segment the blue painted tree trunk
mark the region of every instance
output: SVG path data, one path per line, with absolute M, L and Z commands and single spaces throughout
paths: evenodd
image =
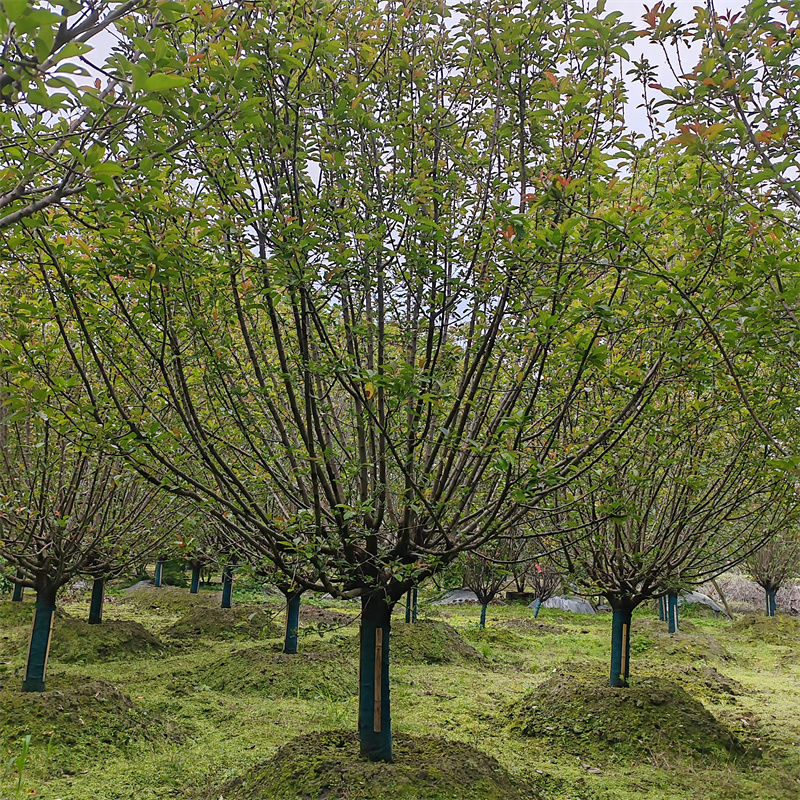
M 486 624 L 486 620 L 487 604 L 483 603 L 481 607 L 481 610 L 479 626 L 480 629 L 485 629 Z
M 658 609 L 659 621 L 663 622 L 666 621 L 666 612 L 665 608 L 666 598 L 663 596 L 657 599 L 657 605 Z
M 679 632 L 678 593 L 670 593 L 667 597 L 668 632 L 671 634 Z
M 154 578 L 154 585 L 159 588 L 162 586 L 163 566 L 163 561 L 159 560 L 156 561 Z
M 360 633 L 359 712 L 359 735 L 361 756 L 372 762 L 389 762 L 393 761 L 390 708 L 389 673 L 389 648 L 391 608 L 382 596 L 362 597 L 362 609 Z
M 766 615 L 769 617 L 774 617 L 776 613 L 776 601 L 777 589 L 765 589 L 766 597 Z
M 412 590 L 412 623 L 417 623 L 418 605 L 418 590 L 415 586 Z
M 542 605 L 541 599 L 537 598 L 536 603 L 534 610 L 534 618 L 537 618 L 539 612 Z
M 93 579 L 92 591 L 90 603 L 89 619 L 88 620 L 89 624 L 101 624 L 104 598 L 105 579 L 101 577 Z
M 299 615 L 301 604 L 301 593 L 297 592 L 293 592 L 286 595 L 287 602 L 286 625 L 283 653 L 287 654 L 296 654 L 298 649 Z
M 627 687 L 630 673 L 630 632 L 632 609 L 628 604 L 621 607 L 613 609 L 610 683 L 611 687 Z
M 405 622 L 409 625 L 412 621 L 412 591 L 410 588 L 406 594 L 405 615 Z
M 192 564 L 192 571 L 190 587 L 190 594 L 198 594 L 199 590 L 201 567 L 197 564 Z
M 36 602 L 22 686 L 22 690 L 28 692 L 40 692 L 45 690 L 46 669 L 51 638 L 53 621 L 55 610 L 56 589 L 48 584 L 37 590 Z
M 21 583 L 15 583 L 13 588 L 12 601 L 15 602 L 22 602 L 24 593 L 24 588 Z M 20 581 L 22 580 L 22 574 L 18 569 L 16 576 L 17 580 Z
M 221 608 L 230 610 L 232 602 L 232 592 L 233 570 L 233 566 L 229 565 L 224 567 L 222 579 L 222 593 Z

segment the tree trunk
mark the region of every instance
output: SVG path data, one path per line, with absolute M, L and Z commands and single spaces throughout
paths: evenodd
M 163 561 L 159 560 L 156 561 L 154 578 L 154 583 L 155 587 L 160 588 L 162 585 Z
M 412 590 L 412 623 L 417 623 L 418 601 L 418 590 L 415 586 Z
M 299 615 L 301 603 L 301 594 L 298 592 L 293 592 L 286 595 L 287 604 L 286 613 L 286 624 L 284 645 L 283 652 L 286 654 L 296 654 L 298 650 Z
M 93 579 L 92 591 L 90 605 L 89 618 L 88 620 L 89 624 L 101 624 L 104 598 L 105 579 L 102 577 Z
M 232 602 L 232 591 L 233 567 L 229 565 L 224 567 L 223 572 L 223 579 L 221 608 L 230 610 Z
M 677 593 L 669 593 L 667 600 L 668 626 L 668 631 L 670 634 L 677 633 L 679 629 L 678 598 Z
M 776 612 L 776 601 L 777 589 L 773 588 L 765 589 L 766 599 L 766 615 L 769 617 L 774 617 Z
M 730 608 L 726 597 L 716 580 L 712 580 L 711 582 L 717 593 L 725 609 L 725 611 L 729 619 L 733 620 L 734 617 Z
M 486 619 L 487 605 L 485 602 L 481 607 L 480 621 L 479 626 L 480 629 L 485 629 L 486 623 Z
M 657 605 L 658 609 L 659 621 L 663 622 L 666 621 L 665 601 L 665 597 L 662 596 L 657 599 Z
M 12 597 L 12 602 L 22 602 L 23 599 L 24 589 L 23 585 L 20 583 L 15 583 L 14 585 Z M 22 574 L 18 569 L 16 576 L 18 580 L 22 580 Z
M 195 563 L 192 567 L 192 571 L 190 589 L 190 594 L 198 594 L 200 581 L 201 566 Z
M 537 618 L 539 612 L 542 605 L 542 603 L 541 599 L 537 598 L 536 603 L 534 610 L 534 618 Z
M 45 676 L 51 638 L 53 621 L 56 605 L 56 588 L 51 584 L 43 582 L 41 587 L 37 587 L 34 619 L 32 625 L 22 688 L 25 692 L 41 692 L 45 690 Z
M 413 590 L 409 589 L 406 595 L 405 622 L 408 624 L 410 624 L 412 620 L 412 591 Z
M 612 628 L 611 660 L 610 683 L 611 687 L 627 687 L 630 671 L 630 630 L 632 609 L 627 603 L 622 606 L 613 609 Z
M 392 744 L 390 710 L 389 671 L 389 645 L 391 608 L 384 598 L 375 595 L 362 598 L 362 609 L 360 633 L 359 721 L 360 756 L 374 762 L 392 762 Z

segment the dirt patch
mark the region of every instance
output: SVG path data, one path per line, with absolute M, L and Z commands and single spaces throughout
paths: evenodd
M 392 626 L 390 644 L 391 660 L 395 663 L 410 664 L 467 663 L 484 662 L 485 660 L 472 645 L 468 644 L 457 630 L 447 623 L 437 621 L 425 620 L 414 624 L 399 623 Z
M 268 639 L 282 636 L 282 631 L 271 616 L 258 607 L 244 606 L 237 606 L 230 609 L 199 607 L 193 609 L 180 618 L 177 622 L 162 631 L 162 635 L 175 639 L 204 638 L 216 640 L 245 639 Z
M 298 697 L 306 699 L 344 700 L 358 696 L 358 667 L 357 656 L 346 658 L 330 650 L 306 651 L 293 655 L 278 653 L 269 648 L 255 647 L 235 651 L 224 658 L 208 664 L 190 677 L 190 683 L 183 686 L 208 686 L 209 688 L 234 694 L 254 692 L 273 697 Z
M 413 798 L 417 800 L 537 800 L 541 797 L 532 786 L 512 776 L 493 758 L 466 744 L 429 737 L 417 737 L 401 734 L 394 735 L 394 764 L 369 763 L 359 758 L 358 738 L 355 733 L 330 731 L 292 740 L 279 750 L 272 759 L 250 770 L 245 777 L 238 778 L 201 796 L 205 800 L 216 800 L 221 796 L 245 800 L 322 800 L 384 800 L 388 798 Z
M 86 621 L 73 618 L 66 618 L 56 622 L 53 628 L 51 655 L 56 659 L 66 663 L 94 663 L 162 651 L 166 648 L 163 642 L 139 623 L 134 621 L 107 621 L 97 625 L 91 625 Z
M 751 641 L 765 642 L 771 644 L 789 646 L 796 646 L 800 644 L 800 620 L 782 615 L 773 617 L 749 615 L 738 620 L 733 624 L 731 629 L 736 635 Z
M 125 748 L 133 742 L 143 740 L 154 742 L 180 741 L 178 729 L 157 716 L 146 712 L 132 702 L 131 698 L 110 684 L 100 680 L 80 682 L 78 678 L 51 674 L 47 681 L 48 692 L 34 693 L 8 688 L 0 689 L 0 706 L 3 710 L 0 720 L 0 741 L 10 745 L 28 734 L 32 735 L 32 744 L 38 747 L 50 743 L 51 761 L 54 768 L 69 771 L 85 766 Z
M 556 740 L 567 750 L 587 758 L 592 750 L 611 751 L 621 756 L 650 758 L 659 753 L 699 760 L 719 761 L 743 755 L 744 749 L 732 732 L 681 686 L 666 680 L 645 679 L 628 689 L 611 688 L 596 672 L 563 672 L 552 677 L 527 695 L 509 711 L 513 727 L 525 735 Z
M 180 614 L 197 607 L 219 607 L 221 602 L 221 592 L 203 592 L 196 594 L 191 594 L 187 589 L 171 586 L 164 586 L 157 588 L 151 585 L 147 585 L 129 589 L 116 602 L 122 605 L 128 605 L 144 610 L 161 610 L 169 613 Z

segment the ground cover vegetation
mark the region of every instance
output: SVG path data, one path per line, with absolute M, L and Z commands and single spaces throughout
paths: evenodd
M 232 748 L 206 724 L 177 710 L 184 703 L 206 707 L 221 732 L 261 715 L 271 761 L 234 757 L 236 767 L 188 769 L 198 796 L 371 796 L 476 797 L 604 796 L 625 782 L 585 783 L 625 758 L 660 775 L 674 764 L 730 775 L 731 797 L 752 785 L 777 797 L 796 788 L 786 756 L 796 744 L 745 713 L 738 722 L 715 702 L 747 692 L 750 664 L 738 664 L 740 642 L 767 623 L 778 648 L 795 646 L 787 621 L 678 624 L 679 593 L 745 562 L 774 612 L 777 587 L 796 576 L 797 476 L 797 236 L 792 97 L 793 10 L 758 1 L 738 16 L 717 16 L 711 4 L 684 23 L 660 3 L 646 11 L 642 31 L 600 5 L 532 1 L 518 6 L 301 2 L 35 4 L 5 0 L 0 18 L 3 148 L 0 203 L 3 249 L 0 315 L 0 566 L 14 596 L 4 606 L 5 693 L 15 718 L 4 735 L 37 747 L 52 733 L 36 775 L 47 783 L 108 737 L 108 758 L 139 787 L 168 787 L 154 766 L 177 773 L 176 746 Z M 535 622 L 541 603 L 561 585 L 612 607 L 610 680 L 596 671 L 606 620 Z M 417 592 L 433 579 L 473 586 L 483 608 L 475 627 L 456 611 L 418 620 Z M 626 52 L 639 37 L 666 50 L 670 67 L 699 56 L 699 64 L 663 89 L 646 58 L 632 65 Z M 493 601 L 510 581 L 532 584 L 535 605 L 487 626 Z M 654 137 L 645 139 L 625 126 L 629 81 L 640 82 Z M 630 635 L 636 609 L 666 595 L 667 635 L 644 619 L 641 638 Z M 57 594 L 71 616 L 80 575 L 92 580 L 88 622 L 56 614 Z M 20 694 L 18 663 L 27 587 L 37 592 Z M 108 579 L 122 572 L 141 579 L 103 618 Z M 127 738 L 99 714 L 79 715 L 89 687 L 104 713 L 136 719 Z M 747 655 L 762 665 L 774 655 L 782 693 L 791 694 L 790 652 Z M 58 740 L 52 707 L 84 729 Z M 547 774 L 528 747 L 556 752 L 556 775 Z M 441 742 L 464 724 L 475 737 L 453 749 Z M 149 782 L 129 771 L 150 746 Z M 218 595 L 200 586 L 204 569 L 222 576 Z M 105 58 L 90 49 L 101 32 L 115 41 Z M 44 685 L 50 647 L 62 673 Z M 354 713 L 359 724 L 309 739 L 309 730 L 338 729 Z M 629 663 L 640 652 L 651 656 L 634 678 Z M 582 781 L 563 766 L 569 755 L 579 758 Z M 678 768 L 670 792 L 687 785 Z

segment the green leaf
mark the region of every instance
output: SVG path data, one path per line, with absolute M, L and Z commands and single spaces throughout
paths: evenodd
M 28 5 L 27 0 L 4 0 L 3 6 L 5 15 L 9 21 L 14 22 L 22 16 Z
M 186 77 L 172 74 L 157 73 L 148 77 L 144 82 L 143 90 L 147 92 L 162 92 L 185 86 L 191 83 L 191 79 Z

